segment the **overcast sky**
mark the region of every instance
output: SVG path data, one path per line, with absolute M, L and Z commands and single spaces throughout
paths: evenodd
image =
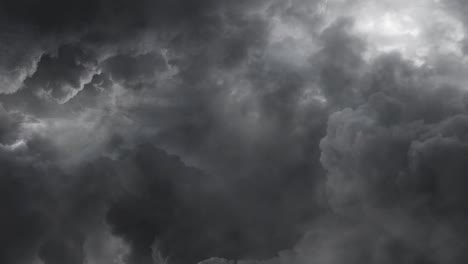
M 468 264 L 468 101 L 468 2 L 459 0 L 35 0 L 0 0 L 0 264 L 158 264 L 157 255 L 168 259 L 169 264 L 226 263 L 230 260 L 258 261 L 267 264 Z

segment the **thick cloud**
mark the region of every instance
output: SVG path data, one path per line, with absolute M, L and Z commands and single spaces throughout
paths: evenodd
M 115 233 L 124 237 L 132 246 L 131 263 L 140 263 L 144 257 L 150 258 L 150 246 L 157 242 L 164 255 L 172 256 L 172 262 L 183 263 L 197 261 L 216 255 L 234 258 L 267 256 L 292 244 L 300 233 L 284 226 L 297 224 L 300 219 L 296 219 L 299 213 L 306 214 L 308 210 L 304 208 L 284 208 L 282 204 L 275 204 L 269 193 L 279 187 L 250 186 L 252 192 L 245 183 L 238 183 L 239 186 L 228 186 L 219 179 L 209 176 L 194 168 L 186 167 L 176 156 L 169 156 L 162 151 L 150 146 L 141 146 L 134 152 L 122 158 L 118 164 L 121 177 L 133 176 L 125 180 L 126 192 L 111 205 L 107 218 Z M 286 193 L 281 200 L 294 201 L 296 195 Z M 273 212 L 284 212 L 282 219 L 274 219 Z M 243 195 L 248 197 L 242 198 L 237 188 L 242 188 Z M 263 192 L 255 194 L 253 190 Z M 297 189 L 291 182 L 292 188 Z M 263 214 L 259 216 L 257 210 Z
M 106 189 L 93 190 L 89 188 L 96 184 L 102 187 L 96 174 L 89 174 L 89 170 L 82 170 L 78 173 L 69 174 L 54 165 L 54 153 L 46 153 L 48 143 L 40 139 L 35 139 L 26 144 L 9 145 L 1 150 L 2 184 L 1 196 L 3 216 L 0 222 L 2 237 L 1 261 L 5 263 L 30 263 L 35 259 L 42 258 L 47 263 L 79 263 L 83 257 L 78 254 L 81 250 L 82 238 L 99 214 L 103 193 Z M 93 177 L 91 182 L 87 177 Z
M 82 50 L 78 48 L 69 46 L 62 46 L 57 50 L 57 54 L 48 55 L 44 55 L 38 63 L 36 72 L 29 78 L 25 82 L 26 89 L 36 89 L 36 95 L 45 99 L 54 99 L 60 103 L 64 103 L 77 94 L 86 84 L 90 82 L 96 70 L 95 62 L 93 62 L 93 58 Z
M 339 214 L 362 220 L 362 215 L 379 215 L 377 225 L 387 229 L 398 221 L 394 216 L 386 216 L 396 210 L 403 213 L 412 221 L 428 228 L 426 241 L 419 241 L 417 246 L 425 250 L 425 257 L 432 263 L 462 263 L 466 260 L 464 244 L 466 233 L 460 222 L 465 221 L 465 199 L 458 188 L 464 185 L 465 163 L 464 144 L 466 118 L 465 91 L 449 86 L 435 86 L 431 83 L 422 81 L 425 74 L 418 69 L 411 70 L 406 64 L 395 58 L 390 57 L 379 61 L 373 68 L 380 69 L 379 64 L 384 63 L 387 70 L 382 73 L 372 73 L 386 80 L 380 82 L 383 86 L 369 96 L 366 103 L 353 110 L 345 109 L 335 113 L 330 117 L 326 137 L 321 141 L 322 163 L 327 170 L 327 187 L 331 205 Z M 411 240 L 419 235 L 409 227 L 407 232 L 398 234 L 400 239 Z M 444 235 L 454 242 L 441 243 L 433 242 L 445 239 Z M 446 234 L 440 234 L 439 228 L 445 229 Z M 399 223 L 399 228 L 405 228 L 405 223 Z M 385 215 L 387 220 L 379 219 Z M 458 244 L 455 248 L 450 243 Z
M 362 61 L 356 64 L 362 68 L 355 74 L 351 74 L 354 80 L 338 85 L 341 89 L 353 89 L 354 95 L 347 96 L 345 100 L 349 107 L 337 111 L 329 116 L 326 133 L 320 144 L 322 165 L 327 172 L 325 190 L 332 213 L 322 215 L 322 220 L 312 221 L 310 230 L 293 250 L 280 252 L 276 258 L 263 262 L 250 261 L 245 263 L 448 263 L 466 263 L 466 229 L 462 223 L 466 222 L 466 198 L 464 192 L 466 169 L 466 92 L 464 88 L 445 83 L 444 72 L 439 70 L 447 65 L 416 66 L 395 52 L 377 58 L 368 63 Z M 211 259 L 213 263 L 229 263 L 223 260 Z
M 226 258 L 246 263 L 465 263 L 467 238 L 465 186 L 468 123 L 464 45 L 466 5 L 460 1 L 322 1 L 308 0 L 202 1 L 182 0 L 100 1 L 10 0 L 0 1 L 0 101 L 0 209 L 0 263 L 93 263 L 146 264 L 168 257 L 170 263 L 231 263 Z

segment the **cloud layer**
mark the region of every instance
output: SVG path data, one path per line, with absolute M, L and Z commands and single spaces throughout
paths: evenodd
M 190 0 L 88 1 L 59 1 L 5 0 L 0 2 L 0 205 L 0 262 L 8 264 L 39 263 L 145 264 L 157 263 L 156 257 L 168 258 L 170 263 L 309 263 L 335 264 L 340 263 L 466 263 L 468 239 L 466 228 L 468 201 L 465 195 L 468 149 L 468 98 L 466 92 L 466 4 L 462 1 L 392 1 L 314 0 L 194 1 Z

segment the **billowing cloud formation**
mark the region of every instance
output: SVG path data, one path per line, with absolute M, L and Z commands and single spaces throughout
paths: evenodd
M 56 1 L 6 0 L 0 2 L 0 107 L 0 200 L 2 212 L 0 223 L 0 262 L 8 264 L 37 263 L 150 264 L 166 259 L 171 263 L 258 263 L 455 263 L 466 263 L 468 236 L 465 226 L 468 201 L 465 196 L 468 122 L 466 86 L 466 5 L 461 1 L 359 1 L 345 0 L 165 1 Z

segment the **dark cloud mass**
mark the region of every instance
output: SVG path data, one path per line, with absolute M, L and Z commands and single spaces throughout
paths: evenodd
M 390 1 L 314 0 L 215 0 L 96 0 L 72 1 L 0 0 L 0 264 L 121 264 L 192 263 L 345 264 L 460 264 L 468 262 L 468 195 L 468 157 L 467 30 L 466 5 L 463 1 L 441 0 Z

